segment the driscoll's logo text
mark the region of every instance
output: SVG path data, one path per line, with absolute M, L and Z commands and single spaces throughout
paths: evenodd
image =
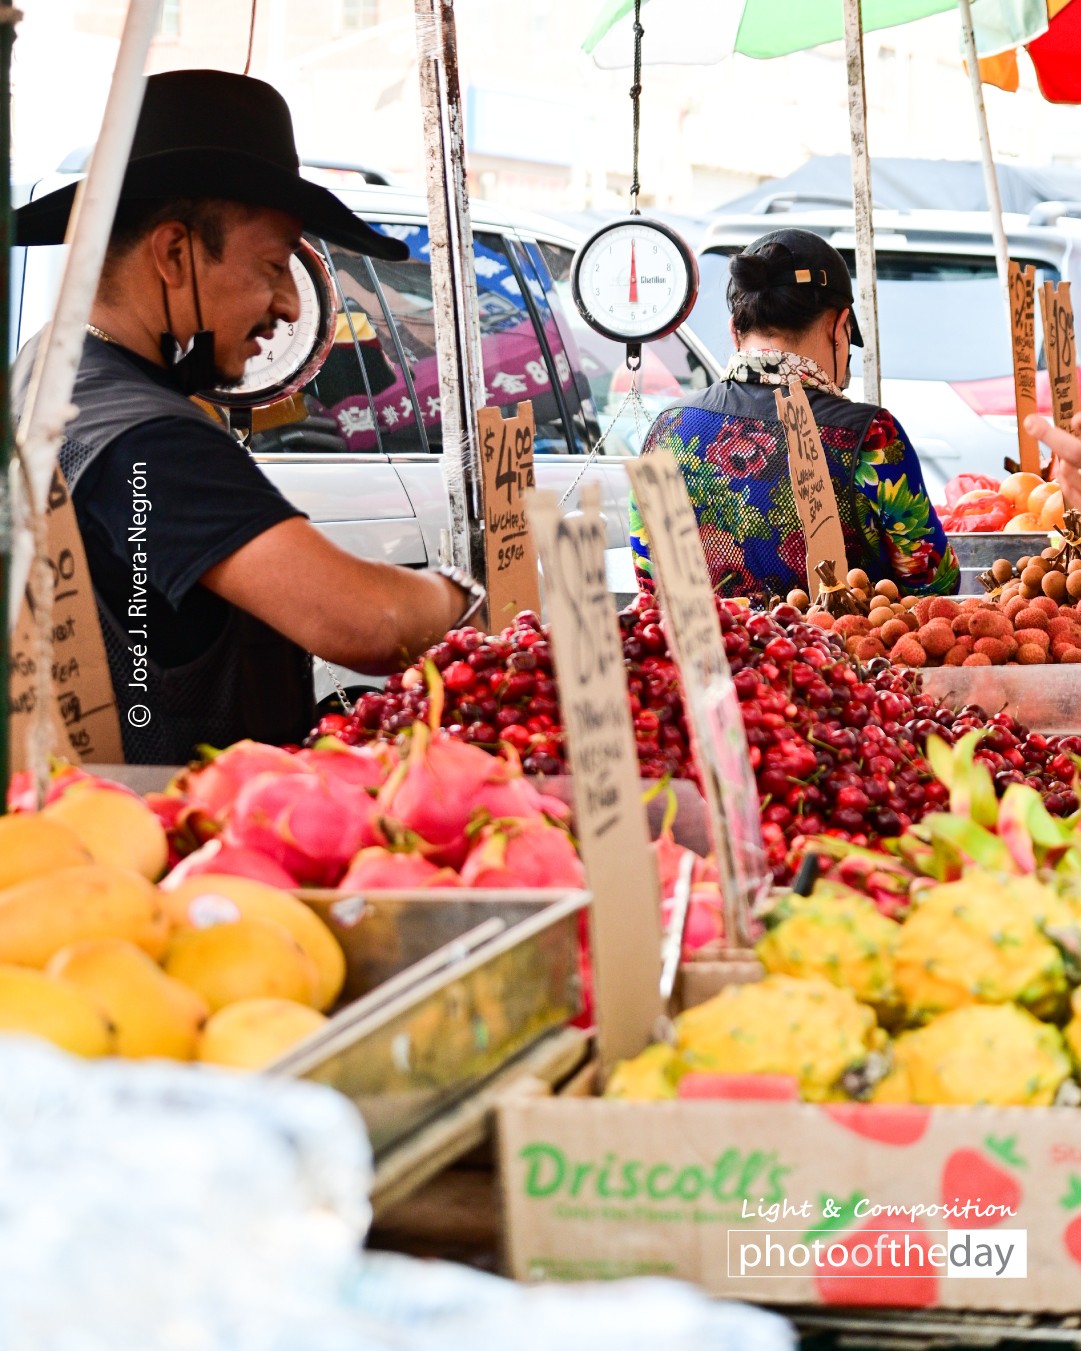
M 613 1152 L 606 1153 L 601 1161 L 576 1161 L 552 1143 L 534 1143 L 522 1149 L 519 1156 L 527 1166 L 524 1189 L 528 1197 L 542 1199 L 558 1196 L 594 1200 L 694 1201 L 711 1198 L 722 1204 L 752 1198 L 766 1202 L 779 1201 L 784 1195 L 783 1183 L 790 1167 L 781 1164 L 775 1152 L 724 1150 L 711 1164 L 682 1166 L 620 1158 Z

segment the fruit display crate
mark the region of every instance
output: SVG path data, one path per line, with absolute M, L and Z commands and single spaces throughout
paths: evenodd
M 326 1026 L 274 1062 L 266 1072 L 308 1079 L 334 1087 L 352 1100 L 363 1115 L 377 1160 L 432 1118 L 458 1102 L 545 1035 L 563 1026 L 581 1010 L 578 952 L 579 912 L 589 905 L 589 892 L 565 891 L 426 891 L 405 893 L 302 891 L 297 893 L 332 928 L 346 955 L 347 972 L 341 1005 Z
M 1015 665 L 928 668 L 921 670 L 923 689 L 938 701 L 956 709 L 968 704 L 977 704 L 989 714 L 1003 712 L 1017 719 L 1032 730 L 1042 733 L 1069 734 L 1081 731 L 1081 672 L 1074 664 L 1025 666 Z
M 1048 532 L 1017 533 L 1003 532 L 964 532 L 948 534 L 948 538 L 957 555 L 961 571 L 960 593 L 980 595 L 985 591 L 977 580 L 979 575 L 988 569 L 998 559 L 1006 559 L 1015 563 L 1019 558 L 1041 553 L 1048 545 Z

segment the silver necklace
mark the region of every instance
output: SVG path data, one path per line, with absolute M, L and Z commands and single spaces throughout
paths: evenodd
M 88 322 L 85 326 L 86 331 L 103 341 L 112 345 L 120 345 L 117 339 L 93 324 Z

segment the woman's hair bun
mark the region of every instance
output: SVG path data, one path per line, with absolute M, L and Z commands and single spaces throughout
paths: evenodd
M 769 264 L 766 259 L 756 254 L 736 254 L 730 259 L 730 275 L 740 290 L 746 292 L 756 292 L 768 289 L 770 282 Z

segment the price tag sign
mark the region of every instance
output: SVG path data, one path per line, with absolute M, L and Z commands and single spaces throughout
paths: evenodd
M 696 521 L 680 468 L 669 451 L 658 450 L 627 465 L 634 493 L 649 536 L 670 650 L 679 668 L 691 736 L 708 809 L 725 902 L 726 942 L 732 947 L 748 944 L 747 907 L 756 897 L 765 857 L 760 830 L 760 806 L 716 607 Z
M 53 705 L 51 712 L 57 752 L 77 762 L 123 763 L 123 754 L 118 715 L 87 562 L 68 488 L 60 469 L 55 468 L 48 499 L 48 551 L 54 586 L 52 687 Z M 36 698 L 37 644 L 32 592 L 28 585 L 11 637 L 11 669 L 9 695 L 9 742 L 13 769 L 26 768 L 27 733 Z
M 804 530 L 807 554 L 808 595 L 814 600 L 823 584 L 814 568 L 824 560 L 833 564 L 838 580 L 843 581 L 849 569 L 834 487 L 816 423 L 805 393 L 798 379 L 792 378 L 787 389 L 775 389 L 775 402 L 788 444 L 790 477 L 796 505 Z
M 1023 269 L 1015 260 L 1009 260 L 1009 289 L 1017 428 L 1020 466 L 1023 472 L 1040 473 L 1040 453 L 1038 441 L 1024 430 L 1023 422 L 1026 416 L 1037 411 L 1036 388 L 1035 312 L 1035 267 L 1030 265 Z
M 493 632 L 503 628 L 520 610 L 540 610 L 536 555 L 526 520 L 526 496 L 534 487 L 533 443 L 534 421 L 531 402 L 522 402 L 513 418 L 504 419 L 498 408 L 481 408 L 477 416 L 481 460 L 489 627 Z
M 605 559 L 606 530 L 599 513 L 599 494 L 588 486 L 581 495 L 581 511 L 564 518 L 554 493 L 535 491 L 529 499 L 529 521 L 541 561 L 573 788 L 576 828 L 592 896 L 593 957 L 599 1050 L 604 1074 L 619 1060 L 635 1055 L 650 1042 L 656 1020 L 664 1012 L 659 989 L 661 932 L 659 880 L 650 845 L 646 811 L 639 789 L 639 771 L 617 616 L 606 582 Z
M 1080 409 L 1074 320 L 1069 282 L 1054 283 L 1049 280 L 1042 285 L 1040 296 L 1046 360 L 1050 379 L 1055 425 L 1069 431 L 1072 418 Z

